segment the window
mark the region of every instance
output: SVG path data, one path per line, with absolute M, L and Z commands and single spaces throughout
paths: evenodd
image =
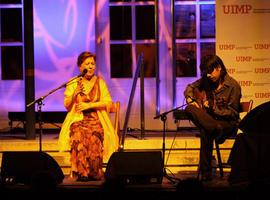
M 2 80 L 10 80 L 23 79 L 23 57 L 22 59 L 23 51 L 22 46 L 4 46 L 2 47 L 1 48 L 1 56 L 2 76 Z
M 173 15 L 174 21 L 174 25 L 173 29 L 175 37 L 174 40 L 175 49 L 173 55 L 174 55 L 173 86 L 173 105 L 176 106 L 177 105 L 176 101 L 177 91 L 182 91 L 184 88 L 177 88 L 177 82 L 180 83 L 182 79 L 180 78 L 198 78 L 200 74 L 199 68 L 201 57 L 206 55 L 215 53 L 215 0 L 202 1 L 204 0 L 190 0 L 188 1 L 176 0 L 174 6 L 174 11 Z M 181 79 L 179 81 L 176 79 Z
M 1 64 L 1 76 L 2 80 L 22 80 L 23 78 L 23 28 L 22 23 L 23 19 L 22 6 L 21 1 L 17 0 L 6 1 L 0 0 L 0 17 L 1 23 L 0 42 Z
M 145 77 L 156 77 L 156 55 L 156 47 L 155 18 L 155 1 L 151 0 L 140 1 L 130 0 L 122 1 L 110 0 L 110 44 L 111 60 L 110 58 L 111 66 L 111 78 L 131 78 L 135 75 L 133 73 L 136 67 L 136 63 L 131 61 L 137 60 L 137 56 L 141 53 L 143 53 L 144 72 Z
M 201 54 L 206 55 L 206 54 L 215 53 L 215 1 L 209 1 L 205 2 L 196 0 L 192 1 L 175 1 L 175 12 L 174 16 L 175 20 L 175 25 L 174 29 L 175 33 L 175 39 L 176 51 L 175 56 L 176 64 L 176 77 L 196 77 L 199 75 L 198 70 L 198 66 L 200 62 Z

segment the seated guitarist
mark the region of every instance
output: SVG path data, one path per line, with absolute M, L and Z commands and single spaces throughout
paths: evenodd
M 221 59 L 215 55 L 209 55 L 202 58 L 200 66 L 201 74 L 201 78 L 190 84 L 188 84 L 184 92 L 184 95 L 188 104 L 185 110 L 192 121 L 200 130 L 201 139 L 200 154 L 200 169 L 202 180 L 207 181 L 212 179 L 211 172 L 211 163 L 213 147 L 213 142 L 216 137 L 219 143 L 223 143 L 227 137 L 231 134 L 237 133 L 237 131 L 239 120 L 239 113 L 241 93 L 241 88 L 237 81 L 228 75 L 226 68 Z

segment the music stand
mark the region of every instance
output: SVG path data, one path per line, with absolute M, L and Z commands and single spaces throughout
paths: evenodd
M 179 180 L 177 181 L 181 181 L 179 179 L 172 177 L 169 176 L 166 171 L 165 166 L 165 137 L 166 133 L 165 128 L 166 130 L 165 126 L 167 118 L 167 114 L 168 114 L 181 108 L 182 108 L 188 104 L 185 104 L 170 110 L 162 113 L 154 117 L 154 119 L 156 119 L 160 118 L 162 120 L 163 124 L 163 135 L 162 150 L 162 154 L 163 170 L 163 177 L 165 177 L 174 184 L 176 183 L 174 179 Z

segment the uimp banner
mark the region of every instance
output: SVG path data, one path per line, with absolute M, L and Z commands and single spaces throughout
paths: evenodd
M 246 0 L 216 0 L 216 53 L 223 59 L 224 63 L 228 70 L 229 74 L 239 81 L 242 88 L 242 100 L 245 101 L 250 99 L 254 100 L 254 107 L 270 100 L 270 25 L 269 27 L 270 19 L 270 1 Z

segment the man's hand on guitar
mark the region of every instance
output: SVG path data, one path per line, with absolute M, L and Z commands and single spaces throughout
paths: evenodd
M 203 102 L 203 106 L 206 108 L 209 108 L 210 107 L 209 102 L 208 100 L 207 100 Z
M 200 108 L 199 104 L 193 99 L 189 97 L 186 99 L 186 100 L 189 105 L 192 105 L 198 108 Z

